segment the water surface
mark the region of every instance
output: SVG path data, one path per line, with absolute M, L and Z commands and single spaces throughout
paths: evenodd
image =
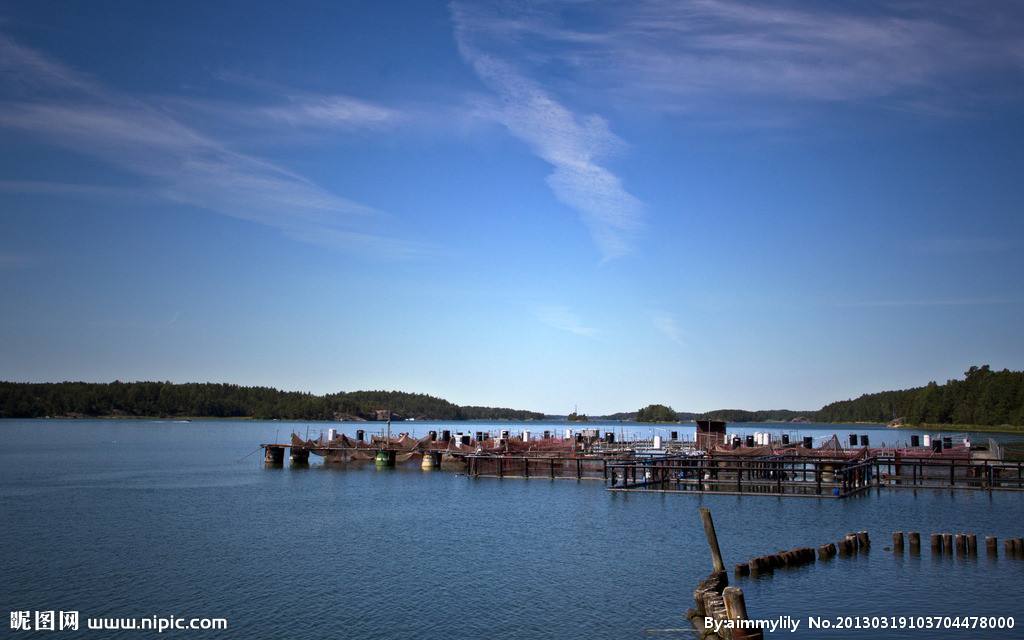
M 307 469 L 265 469 L 256 445 L 285 438 L 291 430 L 314 435 L 328 426 L 271 422 L 23 421 L 0 421 L 0 538 L 4 551 L 0 604 L 11 610 L 80 610 L 83 616 L 204 616 L 229 618 L 228 632 L 189 632 L 192 637 L 424 638 L 428 639 L 693 637 L 682 614 L 691 604 L 692 588 L 711 566 L 696 507 L 711 507 L 727 564 L 786 548 L 834 541 L 849 531 L 868 529 L 876 542 L 869 554 L 777 573 L 771 578 L 732 580 L 744 589 L 751 615 L 1014 615 L 1024 617 L 1024 560 L 933 558 L 925 547 L 923 555 L 895 557 L 884 549 L 893 530 L 966 531 L 1001 537 L 1024 535 L 1024 494 L 939 491 L 881 491 L 841 501 L 793 498 L 608 493 L 599 481 L 475 479 L 444 472 L 422 472 L 418 468 L 339 470 L 313 464 Z M 1014 632 L 799 632 L 785 636 L 801 638 L 955 638 L 1024 637 L 1024 619 Z M 753 425 L 729 431 L 791 430 L 794 434 L 869 433 L 873 444 L 909 438 L 910 433 L 863 426 Z M 566 424 L 401 423 L 392 430 L 404 430 L 563 429 Z M 125 632 L 102 637 L 145 637 L 145 632 Z M 346 432 L 380 425 L 342 425 Z M 692 425 L 669 428 L 692 435 Z

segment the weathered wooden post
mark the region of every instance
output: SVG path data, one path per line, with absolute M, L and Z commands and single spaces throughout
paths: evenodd
M 904 546 L 904 531 L 897 531 L 892 534 L 893 538 L 893 548 L 895 552 L 902 553 Z
M 869 536 L 867 531 L 861 531 L 856 534 L 858 542 L 860 547 L 866 550 L 870 547 L 870 541 Z
M 977 535 L 973 533 L 966 534 L 967 542 L 967 551 L 969 555 L 977 555 Z
M 950 533 L 942 533 L 943 546 L 943 550 L 945 554 L 951 555 L 953 552 L 953 535 Z
M 846 556 L 853 555 L 856 551 L 856 544 L 848 535 L 838 542 L 839 556 Z
M 997 537 L 993 536 L 986 536 L 985 538 L 987 554 L 990 556 L 998 556 L 998 541 Z
M 725 587 L 722 592 L 725 608 L 725 613 L 728 619 L 738 622 L 749 619 L 742 590 L 736 587 Z M 732 640 L 760 640 L 764 637 L 762 629 L 749 629 L 741 628 L 737 625 L 731 632 Z
M 920 532 L 909 532 L 909 541 L 910 551 L 912 554 L 916 554 L 920 552 Z
M 932 549 L 933 554 L 943 554 L 943 539 L 942 535 L 937 533 L 933 533 L 930 537 L 931 551 Z
M 1012 539 L 1008 538 L 1004 540 L 1004 552 L 1007 557 L 1012 557 L 1014 554 L 1014 544 Z
M 966 555 L 966 538 L 964 534 L 958 533 L 954 537 L 955 541 L 955 545 L 956 551 L 958 555 Z
M 720 549 L 710 510 L 704 506 L 699 508 L 700 513 L 706 537 L 711 551 L 713 568 L 714 572 L 724 572 L 725 568 Z

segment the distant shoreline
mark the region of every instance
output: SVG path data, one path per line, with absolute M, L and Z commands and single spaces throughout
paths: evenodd
M 105 415 L 99 416 L 81 415 L 77 416 L 50 416 L 31 418 L 2 418 L 6 420 L 123 420 L 175 422 L 190 421 L 220 421 L 239 422 L 243 421 L 264 422 L 346 424 L 385 424 L 387 420 L 359 420 L 279 419 L 244 416 L 223 417 L 215 416 L 143 416 Z M 895 430 L 910 430 L 954 432 L 1005 433 L 1024 433 L 1024 426 L 1006 425 L 934 424 L 905 424 L 897 426 L 890 426 L 884 423 L 859 421 L 855 422 L 837 422 L 731 421 L 729 425 L 774 425 L 798 428 L 805 425 L 858 425 L 878 427 Z M 426 418 L 414 420 L 394 420 L 392 425 L 413 424 L 420 422 L 485 423 L 544 423 L 587 424 L 567 421 L 563 416 L 547 419 L 516 420 L 510 419 L 466 419 Z M 665 422 L 639 422 L 631 420 L 592 418 L 594 423 L 609 422 L 634 425 L 638 427 L 652 426 L 693 425 L 695 421 Z
M 887 428 L 898 430 L 928 430 L 952 432 L 968 431 L 977 432 L 1000 433 L 1020 433 L 1024 434 L 1024 426 L 1006 425 L 980 425 L 958 424 L 935 424 L 928 423 L 924 424 L 906 424 Z

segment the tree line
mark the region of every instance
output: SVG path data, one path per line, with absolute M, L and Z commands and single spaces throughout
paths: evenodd
M 283 391 L 268 387 L 254 387 L 213 383 L 121 382 L 109 383 L 64 382 L 58 383 L 28 383 L 0 382 L 0 418 L 75 417 L 194 417 L 317 420 L 360 419 L 364 420 L 403 419 L 470 420 L 474 419 L 509 420 L 542 419 L 542 413 L 514 409 L 456 405 L 446 400 L 428 395 L 393 391 L 359 391 L 317 395 L 308 393 Z
M 97 383 L 76 382 L 46 383 L 0 382 L 0 418 L 128 416 L 132 417 L 199 417 L 307 420 L 384 419 L 388 417 L 445 420 L 514 420 L 543 419 L 545 414 L 516 409 L 458 405 L 430 395 L 391 391 L 358 391 L 319 395 L 270 388 L 211 383 L 129 382 Z M 992 371 L 988 365 L 970 367 L 963 378 L 909 389 L 866 394 L 857 398 L 832 403 L 816 411 L 767 410 L 753 411 L 722 409 L 701 414 L 678 412 L 665 405 L 650 405 L 636 412 L 614 414 L 605 418 L 657 422 L 702 418 L 734 422 L 806 420 L 820 422 L 886 422 L 898 418 L 914 424 L 1024 425 L 1024 371 Z
M 828 404 L 817 413 L 817 420 L 837 422 L 858 421 L 886 422 L 898 418 L 914 424 L 967 424 L 993 426 L 1000 425 L 1024 425 L 1024 371 L 992 371 L 988 365 L 970 367 L 963 380 L 955 379 L 940 385 L 933 381 L 922 387 L 862 395 L 858 398 Z
M 712 419 L 733 422 L 776 422 L 799 421 L 826 422 L 866 422 L 885 423 L 898 419 L 913 424 L 957 424 L 991 426 L 1006 425 L 1024 426 L 1024 371 L 992 371 L 989 365 L 973 366 L 965 372 L 965 379 L 953 379 L 940 384 L 933 381 L 922 387 L 866 394 L 857 398 L 830 403 L 819 410 L 802 411 L 786 410 L 767 410 L 753 411 L 733 409 L 715 410 L 701 414 L 674 412 L 664 405 L 651 405 L 637 412 L 613 414 L 604 418 L 641 421 L 668 421 L 669 412 L 674 413 L 677 420 Z

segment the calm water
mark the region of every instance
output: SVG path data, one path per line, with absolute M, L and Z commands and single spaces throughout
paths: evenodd
M 696 507 L 711 507 L 727 564 L 785 548 L 835 541 L 848 531 L 868 529 L 875 543 L 869 554 L 740 581 L 752 617 L 827 615 L 1017 615 L 1015 631 L 829 632 L 778 633 L 777 638 L 949 638 L 1024 637 L 1024 559 L 932 559 L 926 545 L 922 556 L 895 558 L 883 549 L 893 530 L 968 531 L 1002 537 L 1024 535 L 1024 494 L 885 491 L 844 501 L 755 497 L 609 494 L 599 482 L 475 479 L 417 469 L 339 471 L 314 464 L 308 469 L 265 469 L 255 446 L 308 426 L 272 422 L 0 421 L 0 541 L 3 555 L 0 605 L 8 610 L 80 610 L 83 617 L 209 616 L 229 618 L 228 632 L 189 632 L 190 637 L 288 638 L 594 638 L 693 637 L 681 615 L 691 604 L 692 586 L 711 569 Z M 909 434 L 856 425 L 848 430 L 871 434 L 872 444 L 908 439 Z M 800 426 L 793 435 L 846 433 L 842 428 Z M 511 427 L 462 423 L 453 430 Z M 137 630 L 102 637 L 147 637 Z M 565 428 L 531 423 L 530 430 Z M 420 433 L 438 425 L 414 424 Z

